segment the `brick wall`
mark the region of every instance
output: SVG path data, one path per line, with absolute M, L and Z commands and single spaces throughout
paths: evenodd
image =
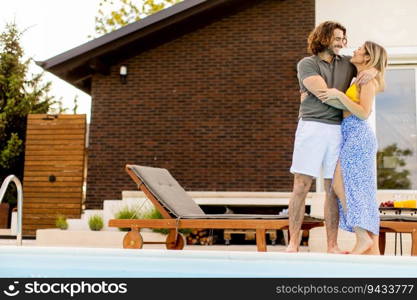
M 96 75 L 93 80 L 92 93 L 93 97 L 88 166 L 87 197 L 86 208 L 99 208 L 105 199 L 120 199 L 122 190 L 137 189 L 123 169 L 126 163 L 167 168 L 186 190 L 225 191 L 291 191 L 293 176 L 289 173 L 299 104 L 298 85 L 296 75 L 296 62 L 306 54 L 306 37 L 314 25 L 314 0 L 290 0 L 284 1 L 268 0 L 217 21 L 186 35 L 122 62 L 128 66 L 128 84 L 121 84 L 118 75 L 120 64 L 113 66 L 109 76 Z

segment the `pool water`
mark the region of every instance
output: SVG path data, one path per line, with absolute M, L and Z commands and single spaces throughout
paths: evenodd
M 137 250 L 92 248 L 34 247 L 1 246 L 0 251 L 0 277 L 91 277 L 96 278 L 129 277 L 188 278 L 251 278 L 340 277 L 417 277 L 417 257 L 337 255 L 318 253 L 299 253 L 295 254 L 271 252 L 204 251 Z

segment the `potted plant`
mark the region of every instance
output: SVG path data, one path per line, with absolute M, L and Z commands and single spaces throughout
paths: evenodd
M 93 231 L 100 231 L 103 227 L 104 224 L 103 219 L 101 215 L 93 215 L 92 217 L 91 215 L 88 221 L 89 228 Z
M 68 229 L 67 217 L 66 219 L 66 217 L 62 215 L 58 215 L 55 221 L 55 223 L 56 227 L 62 230 L 64 230 Z

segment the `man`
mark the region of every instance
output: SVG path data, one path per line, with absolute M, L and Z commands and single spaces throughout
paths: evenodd
M 327 21 L 317 26 L 310 34 L 308 38 L 308 49 L 312 56 L 303 58 L 298 64 L 297 68 L 300 90 L 304 95 L 300 104 L 299 121 L 295 138 L 293 160 L 290 172 L 294 174 L 293 192 L 289 204 L 289 222 L 290 240 L 286 252 L 295 252 L 299 251 L 300 231 L 305 212 L 305 199 L 310 189 L 313 179 L 319 177 L 322 169 L 324 180 L 325 198 L 324 213 L 327 236 L 327 252 L 332 253 L 342 253 L 337 244 L 337 236 L 339 219 L 338 208 L 335 195 L 331 187 L 332 179 L 339 155 L 341 140 L 341 132 L 342 110 L 333 107 L 323 103 L 316 97 L 318 90 L 328 88 L 335 88 L 342 91 L 346 91 L 356 73 L 355 67 L 349 62 L 351 57 L 338 55 L 340 51 L 346 44 L 346 29 L 340 23 Z M 359 84 L 366 82 L 375 76 L 372 72 L 358 75 Z

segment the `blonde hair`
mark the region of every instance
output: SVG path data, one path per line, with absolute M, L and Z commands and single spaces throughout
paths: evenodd
M 385 70 L 387 66 L 387 62 L 388 58 L 386 50 L 378 44 L 367 40 L 364 44 L 365 52 L 369 55 L 370 59 L 366 64 L 366 67 L 374 67 L 378 72 L 375 78 L 377 82 L 378 86 L 378 92 L 383 91 L 385 87 L 385 79 L 384 81 Z

